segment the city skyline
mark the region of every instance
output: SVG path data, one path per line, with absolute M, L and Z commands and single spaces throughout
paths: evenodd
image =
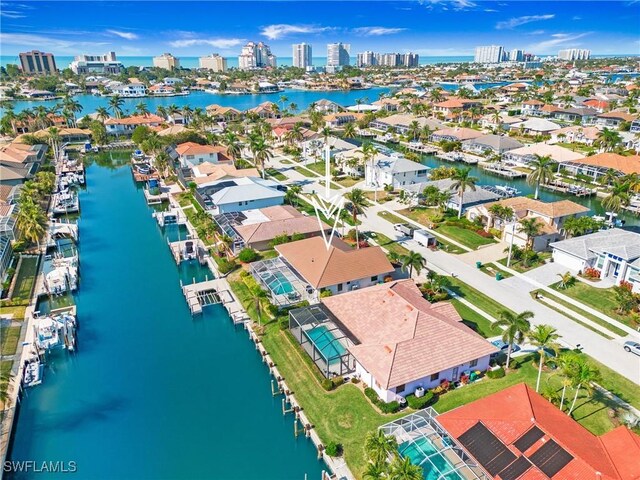
M 111 4 L 75 2 L 3 3 L 1 41 L 4 55 L 16 55 L 21 51 L 37 49 L 60 55 L 96 54 L 114 50 L 121 56 L 155 56 L 167 51 L 177 56 L 197 56 L 218 53 L 226 57 L 238 55 L 248 41 L 268 43 L 276 56 L 289 57 L 293 43 L 309 43 L 320 53 L 330 43 L 341 42 L 351 44 L 351 54 L 372 50 L 383 52 L 415 52 L 422 56 L 472 55 L 477 45 L 503 45 L 540 55 L 556 55 L 560 49 L 588 48 L 595 54 L 640 54 L 637 19 L 640 14 L 640 2 L 589 2 L 589 10 L 580 8 L 581 2 L 474 2 L 467 0 L 375 2 L 375 8 L 367 8 L 371 2 L 331 2 L 332 9 L 319 2 L 289 3 L 286 9 L 278 8 L 277 2 L 205 2 L 191 5 L 201 13 L 195 17 L 189 3 L 158 2 L 151 13 L 146 2 L 119 2 L 116 10 Z M 137 12 L 153 21 L 153 27 L 141 26 Z M 211 28 L 209 13 L 225 20 Z M 78 27 L 77 18 L 100 18 L 99 22 L 84 22 Z M 122 7 L 133 14 L 121 16 Z M 337 16 L 330 13 L 337 9 L 343 14 Z

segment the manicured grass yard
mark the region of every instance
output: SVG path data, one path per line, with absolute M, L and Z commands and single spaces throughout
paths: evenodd
M 378 232 L 368 232 L 366 236 L 371 238 L 381 247 L 388 251 L 397 253 L 399 255 L 405 255 L 409 253 L 408 249 L 400 245 L 395 241 L 384 235 Z
M 432 219 L 434 215 L 439 215 L 437 208 L 417 207 L 412 209 L 404 209 L 397 212 L 425 226 L 429 227 L 434 223 Z
M 19 303 L 28 304 L 37 272 L 38 258 L 34 256 L 23 256 L 20 263 L 20 267 L 16 273 L 15 287 L 13 291 L 12 300 L 15 303 Z
M 500 329 L 494 328 L 491 327 L 491 322 L 487 319 L 458 300 L 454 298 L 451 302 L 456 310 L 462 318 L 464 323 L 485 338 L 493 337 L 501 333 Z
M 317 175 L 314 173 L 310 171 L 305 168 L 301 167 L 294 167 L 294 170 L 299 173 L 307 177 L 313 178 L 317 178 Z
M 401 218 L 391 213 L 384 211 L 380 211 L 382 212 L 378 212 L 378 216 L 394 224 L 401 223 L 406 223 Z
M 491 316 L 497 319 L 502 311 L 506 310 L 510 312 L 510 310 L 491 298 L 485 295 L 474 288 L 468 285 L 457 278 L 450 278 L 451 286 L 451 290 L 460 296 Z M 495 335 L 499 334 L 501 330 L 496 330 Z
M 559 283 L 551 285 L 552 288 L 593 308 L 624 324 L 633 328 L 636 327 L 630 315 L 621 315 L 616 312 L 618 306 L 613 288 L 598 288 L 591 286 L 584 282 L 577 280 L 574 285 L 565 289 L 559 289 Z
M 441 225 L 436 230 L 437 232 L 470 248 L 475 249 L 481 246 L 496 243 L 493 238 L 486 238 L 471 230 L 454 225 Z
M 25 315 L 26 307 L 25 305 L 9 306 L 5 306 L 4 304 L 0 304 L 0 307 L 2 311 L 2 314 L 7 316 L 7 317 L 11 316 L 12 320 L 23 320 Z
M 21 327 L 17 326 L 9 326 L 5 327 L 0 327 L 0 354 L 5 355 L 12 355 L 16 353 L 18 343 L 20 334 Z
M 347 188 L 351 187 L 355 185 L 363 180 L 362 178 L 354 178 L 350 176 L 345 176 L 347 177 L 342 177 L 335 181 L 343 187 Z
M 285 175 L 279 171 L 274 168 L 267 168 L 265 171 L 266 174 L 274 178 L 279 181 L 286 181 L 287 179 L 286 175 Z

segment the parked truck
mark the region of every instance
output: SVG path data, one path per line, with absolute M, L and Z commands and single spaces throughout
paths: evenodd
M 413 238 L 416 242 L 422 246 L 426 247 L 435 246 L 437 245 L 437 240 L 435 236 L 427 231 L 423 229 L 419 230 L 415 230 L 413 233 Z

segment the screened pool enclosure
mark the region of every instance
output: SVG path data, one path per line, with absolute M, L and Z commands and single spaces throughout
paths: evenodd
M 348 347 L 355 344 L 343 331 L 332 316 L 320 304 L 308 307 L 296 309 L 289 311 L 289 328 L 292 334 L 323 374 L 327 378 L 346 375 L 353 372 L 355 368 L 355 360 L 348 351 Z
M 275 258 L 254 262 L 250 264 L 251 273 L 258 283 L 266 289 L 272 301 L 275 305 L 283 306 L 292 305 L 304 300 L 315 301 L 315 290 L 296 275 L 292 269 L 286 263 L 281 257 Z

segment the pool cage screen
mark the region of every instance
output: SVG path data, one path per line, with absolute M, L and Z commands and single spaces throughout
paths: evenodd
M 383 432 L 396 438 L 399 452 L 403 457 L 409 457 L 413 463 L 420 466 L 425 473 L 425 478 L 436 480 L 491 480 L 476 461 L 459 446 L 455 442 L 449 434 L 436 420 L 438 413 L 431 407 L 424 409 L 393 421 L 380 427 Z
M 268 292 L 272 303 L 281 306 L 287 306 L 292 305 L 309 298 L 313 294 L 313 290 L 306 282 L 302 281 L 280 257 L 250 263 L 250 267 L 251 273 L 258 283 L 264 287 Z
M 355 358 L 347 351 L 347 347 L 355 344 L 346 335 L 321 305 L 307 307 L 291 310 L 289 314 L 289 329 L 296 340 L 310 357 L 326 378 L 348 375 L 355 370 Z

